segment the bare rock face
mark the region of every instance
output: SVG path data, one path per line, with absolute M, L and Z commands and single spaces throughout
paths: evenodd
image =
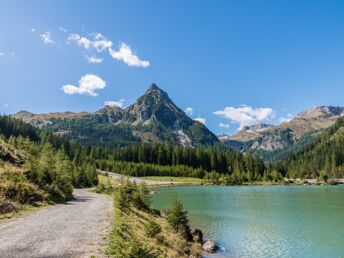
M 209 240 L 204 243 L 202 249 L 203 247 L 203 250 L 209 253 L 215 253 L 217 248 L 215 242 L 213 240 Z

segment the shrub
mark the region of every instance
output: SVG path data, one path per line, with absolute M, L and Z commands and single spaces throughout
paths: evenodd
M 158 236 L 161 232 L 161 226 L 152 219 L 150 219 L 144 226 L 144 228 L 145 232 L 148 237 L 158 237 Z
M 4 214 L 12 212 L 16 210 L 16 209 L 15 205 L 11 202 L 5 199 L 0 199 L 0 214 Z
M 192 245 L 190 250 L 190 254 L 194 257 L 200 258 L 201 256 L 202 258 L 202 245 L 200 243 L 196 243 Z
M 146 211 L 150 209 L 150 200 L 149 191 L 145 185 L 146 184 L 141 184 L 138 186 L 135 184 L 133 184 L 132 200 L 133 204 L 137 209 L 142 210 L 146 210 Z
M 136 241 L 132 241 L 130 244 L 128 256 L 126 257 L 131 258 L 158 258 L 159 256 L 148 247 Z
M 192 236 L 187 215 L 187 211 L 185 211 L 183 205 L 180 200 L 176 197 L 174 200 L 173 205 L 171 209 L 167 210 L 167 220 L 171 226 L 174 230 L 182 235 L 185 240 L 190 241 L 192 240 Z

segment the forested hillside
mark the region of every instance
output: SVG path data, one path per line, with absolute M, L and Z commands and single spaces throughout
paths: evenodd
M 94 147 L 90 153 L 90 157 L 96 161 L 97 167 L 103 170 L 134 176 L 178 176 L 203 178 L 217 173 L 216 177 L 221 176 L 226 177 L 227 183 L 237 183 L 249 181 L 262 180 L 266 169 L 262 160 L 248 153 L 244 154 L 230 150 L 210 147 L 205 148 L 203 147 L 194 148 L 178 146 L 166 143 L 167 144 L 142 144 L 112 149 L 105 149 Z
M 98 182 L 95 165 L 87 158 L 86 152 L 78 145 L 60 138 L 52 134 L 41 131 L 21 121 L 3 115 L 0 120 L 0 213 L 5 213 L 12 210 L 21 205 L 47 201 L 63 201 L 71 198 L 73 187 L 83 187 L 95 185 Z
M 276 164 L 277 169 L 284 175 L 291 178 L 301 177 L 302 178 L 315 178 L 320 177 L 321 179 L 336 178 L 344 178 L 344 118 L 340 118 L 335 124 L 326 130 L 306 147 L 293 153 L 287 158 Z

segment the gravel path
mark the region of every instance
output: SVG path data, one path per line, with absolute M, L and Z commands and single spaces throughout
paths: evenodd
M 76 189 L 73 194 L 75 199 L 64 204 L 60 204 L 30 214 L 20 218 L 0 223 L 0 258 L 14 257 L 18 258 L 25 257 L 89 257 L 94 254 L 97 257 L 104 257 L 103 253 L 106 245 L 106 239 L 111 229 L 113 202 L 111 198 L 101 195 L 89 192 L 88 189 Z
M 141 183 L 145 183 L 147 185 L 172 185 L 176 184 L 181 185 L 186 184 L 183 182 L 165 181 L 150 180 L 137 177 L 126 176 L 119 174 L 110 172 L 100 171 L 102 173 L 108 173 L 108 174 L 111 178 L 116 179 L 125 178 L 132 182 L 135 182 L 139 184 Z

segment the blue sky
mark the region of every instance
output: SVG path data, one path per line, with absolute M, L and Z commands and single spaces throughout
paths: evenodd
M 192 117 L 206 119 L 206 125 L 215 133 L 234 133 L 240 126 L 260 122 L 277 123 L 305 109 L 318 105 L 344 105 L 344 1 L 338 1 L 39 1 L 0 1 L 0 113 L 14 113 L 23 109 L 36 113 L 58 111 L 96 111 L 107 102 L 116 105 L 129 105 L 146 90 L 153 81 L 168 93 L 177 105 L 182 108 L 192 107 Z

